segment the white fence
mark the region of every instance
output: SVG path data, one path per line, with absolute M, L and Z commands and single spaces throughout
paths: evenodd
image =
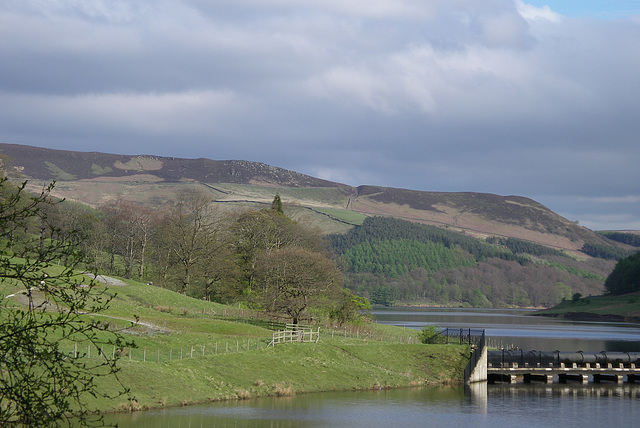
M 278 331 L 273 334 L 272 340 L 269 346 L 274 346 L 278 344 L 290 342 L 310 342 L 317 343 L 319 338 L 320 326 L 314 331 L 312 327 L 295 324 L 287 324 L 285 331 Z

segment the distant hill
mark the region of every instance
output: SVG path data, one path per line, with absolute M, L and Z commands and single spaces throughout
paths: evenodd
M 197 186 L 210 191 L 217 202 L 239 206 L 269 203 L 277 191 L 286 205 L 315 219 L 319 227 L 329 233 L 345 231 L 369 216 L 385 216 L 444 227 L 482 238 L 493 236 L 519 238 L 554 248 L 573 252 L 580 251 L 586 242 L 610 246 L 612 241 L 560 216 L 538 202 L 522 196 L 501 196 L 492 194 L 463 192 L 430 192 L 365 185 L 354 187 L 317 178 L 261 163 L 237 160 L 186 159 L 145 155 L 132 156 L 90 152 L 63 151 L 22 145 L 0 144 L 0 155 L 4 155 L 14 171 L 24 179 L 29 179 L 33 189 L 55 179 L 57 183 L 55 195 L 96 206 L 118 198 L 130 199 L 157 206 L 172 198 L 178 188 L 189 186 Z

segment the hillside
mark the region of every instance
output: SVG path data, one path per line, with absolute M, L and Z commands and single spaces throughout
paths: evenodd
M 89 407 L 105 411 L 124 411 L 270 396 L 282 396 L 321 391 L 356 390 L 403 387 L 461 382 L 467 361 L 468 345 L 425 345 L 417 343 L 418 331 L 367 322 L 357 325 L 340 326 L 340 334 L 333 335 L 331 325 L 318 324 L 320 337 L 317 343 L 290 343 L 270 346 L 274 329 L 267 321 L 260 323 L 254 312 L 187 297 L 167 290 L 128 280 L 106 281 L 116 285 L 96 285 L 116 297 L 98 319 L 107 322 L 138 347 L 123 349 L 119 362 L 119 377 L 135 399 L 129 402 L 125 396 L 112 400 L 87 396 Z M 83 350 L 87 362 L 100 361 L 100 350 L 84 342 L 78 343 L 64 342 L 59 345 L 71 353 L 75 349 Z M 21 289 L 0 281 L 0 296 L 6 296 L 11 308 L 26 304 L 17 297 Z M 113 378 L 97 377 L 99 388 L 115 393 L 120 387 Z M 111 357 L 112 351 L 105 346 L 104 354 Z M 99 315 L 85 314 L 88 319 Z M 134 323 L 134 314 L 139 320 Z
M 0 144 L 0 161 L 16 180 L 28 180 L 30 189 L 39 191 L 45 183 L 55 180 L 54 196 L 96 207 L 105 207 L 120 199 L 137 202 L 156 209 L 174 199 L 181 189 L 196 188 L 208 194 L 218 208 L 235 213 L 269 207 L 276 193 L 281 196 L 287 216 L 318 228 L 325 234 L 345 238 L 349 243 L 336 244 L 340 239 L 330 239 L 345 269 L 349 288 L 377 304 L 414 304 L 497 307 L 514 306 L 551 306 L 577 293 L 593 295 L 602 293 L 604 280 L 621 254 L 634 249 L 633 245 L 584 228 L 560 216 L 539 203 L 526 197 L 464 192 L 455 193 L 418 191 L 365 185 L 353 187 L 254 162 L 242 161 L 223 161 L 60 151 L 19 145 Z M 388 219 L 396 222 L 372 227 L 374 219 Z M 431 227 L 428 231 L 416 227 Z
M 526 197 L 463 192 L 457 193 L 419 191 L 371 186 L 354 187 L 317 178 L 260 163 L 234 160 L 186 159 L 142 155 L 136 156 L 54 150 L 21 145 L 0 144 L 0 155 L 4 156 L 14 172 L 23 179 L 29 179 L 33 190 L 54 179 L 57 183 L 54 195 L 96 206 L 121 198 L 158 206 L 170 199 L 178 189 L 195 185 L 210 192 L 218 203 L 236 207 L 243 207 L 269 203 L 277 191 L 295 216 L 305 214 L 313 219 L 326 233 L 343 232 L 369 216 L 386 216 L 445 227 L 483 238 L 490 236 L 513 237 L 572 252 L 580 251 L 586 241 L 610 245 L 607 239 L 558 215 L 544 206 Z

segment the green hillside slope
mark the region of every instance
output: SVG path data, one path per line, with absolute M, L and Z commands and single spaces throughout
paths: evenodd
M 371 323 L 340 326 L 337 334 L 332 326 L 321 324 L 313 326 L 321 332 L 317 343 L 291 343 L 269 346 L 273 333 L 266 323 L 260 323 L 255 312 L 191 298 L 163 289 L 132 281 L 124 281 L 117 285 L 103 286 L 108 293 L 116 296 L 107 311 L 97 316 L 85 314 L 120 330 L 126 338 L 135 341 L 137 346 L 125 349 L 93 349 L 85 343 L 64 343 L 68 351 L 85 353 L 88 362 L 100 358 L 100 352 L 110 355 L 121 352 L 119 379 L 130 391 L 130 399 L 102 400 L 86 397 L 91 407 L 106 411 L 123 411 L 224 400 L 325 391 L 400 387 L 461 382 L 468 348 L 457 345 L 423 345 L 417 343 L 417 332 Z M 10 296 L 11 308 L 20 308 L 19 290 L 7 283 L 0 283 L 0 297 Z M 119 386 L 114 378 L 99 378 L 101 389 L 116 391 Z

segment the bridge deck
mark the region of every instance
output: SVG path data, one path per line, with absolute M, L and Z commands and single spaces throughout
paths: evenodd
M 529 365 L 520 366 L 516 363 L 494 365 L 489 364 L 487 368 L 487 376 L 489 381 L 498 382 L 516 382 L 520 375 L 526 383 L 535 380 L 541 380 L 544 382 L 550 382 L 557 377 L 560 382 L 565 382 L 568 380 L 576 380 L 582 382 L 587 382 L 590 377 L 594 382 L 609 381 L 621 383 L 626 375 L 629 383 L 640 381 L 640 369 L 633 364 L 626 365 L 622 364 L 615 365 L 613 364 L 602 365 L 598 363 L 592 365 L 588 363 L 581 365 L 573 364 L 569 366 L 562 363 L 558 365 L 550 364 L 546 367 Z

